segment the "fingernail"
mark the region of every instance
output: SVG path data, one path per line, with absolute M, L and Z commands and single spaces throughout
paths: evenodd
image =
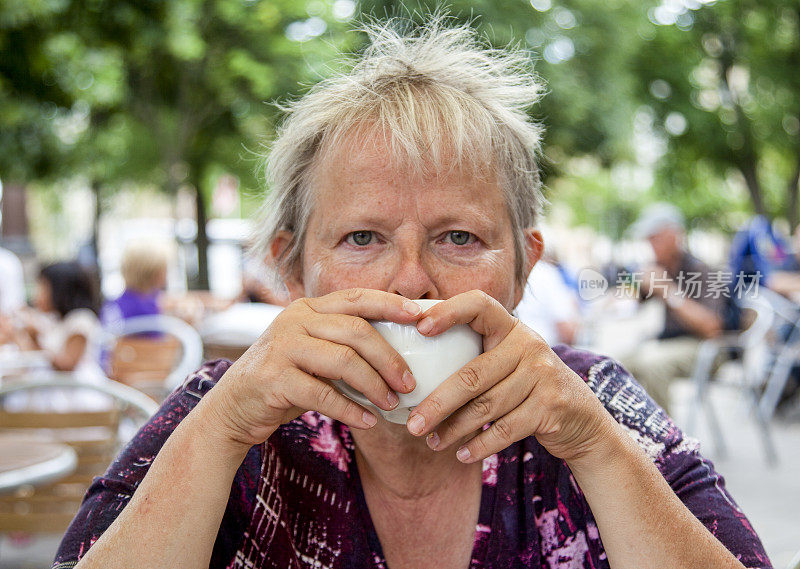
M 407 427 L 411 433 L 416 435 L 421 433 L 424 428 L 425 420 L 423 416 L 419 414 L 415 414 L 408 420 Z
M 433 451 L 437 448 L 440 442 L 439 435 L 435 432 L 431 432 L 426 439 L 427 444 Z
M 390 407 L 393 408 L 397 406 L 399 402 L 399 398 L 397 394 L 390 390 L 387 396 L 387 401 Z
M 407 369 L 403 374 L 402 379 L 402 383 L 407 392 L 411 392 L 416 386 L 416 382 L 414 377 L 412 373 Z
M 433 325 L 434 325 L 433 321 L 430 317 L 426 317 L 418 323 L 417 328 L 420 333 L 425 334 L 429 332 L 433 329 Z
M 373 414 L 365 410 L 362 416 L 363 422 L 370 427 L 375 426 L 377 422 L 377 417 Z
M 403 304 L 403 309 L 408 313 L 414 316 L 418 315 L 421 311 L 421 307 L 416 303 L 407 299 Z
M 466 462 L 470 457 L 471 454 L 468 448 L 464 447 L 462 447 L 457 451 L 456 455 L 458 460 L 462 462 Z

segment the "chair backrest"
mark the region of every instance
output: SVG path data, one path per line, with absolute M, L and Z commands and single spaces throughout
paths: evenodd
M 110 372 L 112 378 L 131 386 L 136 387 L 159 399 L 183 382 L 186 376 L 199 367 L 203 357 L 203 345 L 199 334 L 190 326 L 178 318 L 164 315 L 134 317 L 124 321 L 117 327 L 110 330 L 105 344 L 111 355 Z
M 284 307 L 260 303 L 240 303 L 231 306 L 225 311 L 212 315 L 205 320 L 199 331 L 204 345 L 204 354 L 206 359 L 226 358 L 235 361 L 253 344 L 281 311 Z
M 115 380 L 147 392 L 147 387 L 163 388 L 167 379 L 178 362 L 182 354 L 181 342 L 175 337 L 166 335 L 156 338 L 135 335 L 119 337 L 115 343 L 110 356 L 110 377 Z
M 9 495 L 0 496 L 0 532 L 20 531 L 34 533 L 63 533 L 79 508 L 82 499 L 93 478 L 103 473 L 119 451 L 122 442 L 119 435 L 121 419 L 134 411 L 140 423 L 157 410 L 157 404 L 137 391 L 123 385 L 92 385 L 65 379 L 22 382 L 0 388 L 0 398 L 10 393 L 50 389 L 57 389 L 60 394 L 65 389 L 91 389 L 110 396 L 111 407 L 105 410 L 55 413 L 23 410 L 19 411 L 0 410 L 0 432 L 42 436 L 72 446 L 78 458 L 77 467 L 73 473 L 53 483 L 39 486 L 26 486 Z

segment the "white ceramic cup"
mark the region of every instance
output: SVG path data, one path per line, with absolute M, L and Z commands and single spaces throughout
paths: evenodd
M 433 337 L 426 337 L 419 333 L 415 324 L 402 324 L 386 321 L 371 321 L 372 325 L 405 360 L 416 380 L 416 388 L 409 394 L 398 393 L 400 403 L 393 411 L 385 411 L 372 404 L 364 395 L 341 380 L 333 382 L 334 386 L 345 395 L 365 407 L 378 413 L 392 423 L 405 424 L 413 408 L 421 402 L 451 375 L 483 352 L 482 336 L 467 325 L 457 325 L 443 333 Z M 425 311 L 442 300 L 423 300 L 414 300 Z

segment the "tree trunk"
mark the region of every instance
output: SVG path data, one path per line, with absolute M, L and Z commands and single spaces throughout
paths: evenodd
M 798 158 L 794 173 L 787 185 L 787 217 L 793 234 L 800 221 L 800 213 L 797 208 L 800 204 L 800 158 Z
M 91 243 L 92 252 L 99 268 L 99 263 L 99 221 L 102 213 L 101 190 L 100 183 L 96 180 L 92 180 L 91 187 L 94 197 L 94 206 Z
M 760 215 L 767 215 L 763 199 L 763 195 L 761 187 L 757 177 L 756 161 L 753 158 L 740 162 L 738 166 L 745 179 L 746 184 L 756 213 Z
M 195 185 L 196 210 L 197 214 L 197 230 L 195 244 L 196 244 L 198 259 L 198 276 L 196 285 L 199 290 L 209 290 L 208 257 L 208 247 L 209 243 L 206 229 L 207 223 L 207 212 L 205 200 L 203 193 L 199 187 L 199 185 Z

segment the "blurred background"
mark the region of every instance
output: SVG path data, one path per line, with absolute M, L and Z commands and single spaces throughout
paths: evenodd
M 349 0 L 4 0 L 0 5 L 0 403 L 0 527 L 0 567 L 47 567 L 66 524 L 88 482 L 160 400 L 204 357 L 238 357 L 286 302 L 285 291 L 246 253 L 252 218 L 269 190 L 263 181 L 262 158 L 281 116 L 277 103 L 302 95 L 312 85 L 344 64 L 338 53 L 358 51 L 366 38 L 357 28 L 365 16 L 399 15 L 415 19 L 437 7 L 433 2 Z M 617 356 L 691 435 L 698 438 L 762 538 L 776 567 L 800 564 L 800 363 L 800 202 L 800 1 L 734 0 L 497 0 L 447 3 L 457 21 L 469 21 L 495 46 L 514 44 L 527 51 L 547 89 L 531 113 L 545 128 L 542 169 L 548 206 L 542 223 L 548 262 L 536 267 L 518 315 L 553 343 L 564 342 Z M 692 273 L 704 289 L 688 287 Z

